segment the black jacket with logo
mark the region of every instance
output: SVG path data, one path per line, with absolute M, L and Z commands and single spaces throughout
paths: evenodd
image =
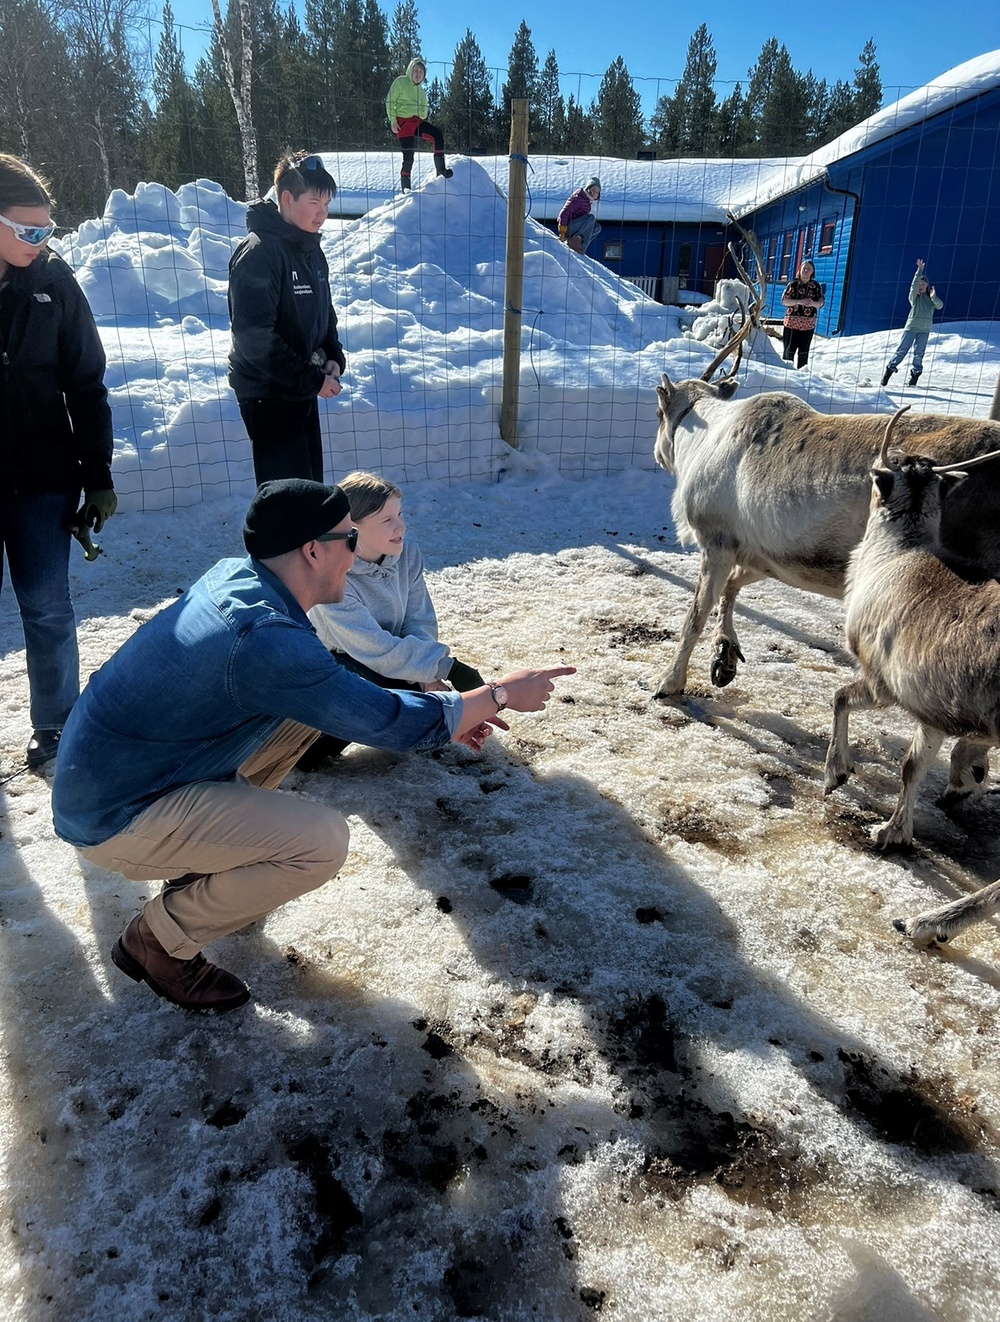
M 0 482 L 7 492 L 73 492 L 111 489 L 112 421 L 104 380 L 106 360 L 91 310 L 68 264 L 45 249 L 27 268 L 8 267 L 0 294 Z
M 232 334 L 228 379 L 238 398 L 279 398 L 304 399 L 316 396 L 324 381 L 323 365 L 317 365 L 312 355 L 337 362 L 343 371 L 347 363 L 337 333 L 337 319 L 331 300 L 327 263 L 317 234 L 302 230 L 284 221 L 272 201 L 251 204 L 247 212 L 248 236 L 235 251 L 229 265 L 229 306 Z

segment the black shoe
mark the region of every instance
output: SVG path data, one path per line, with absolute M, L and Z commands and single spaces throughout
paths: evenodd
M 339 756 L 350 742 L 330 736 L 322 735 L 308 747 L 295 764 L 296 769 L 305 772 L 311 772 L 320 769 L 328 760 Z
M 881 379 L 881 384 L 884 388 L 888 385 L 890 378 L 895 372 L 897 369 L 893 367 L 887 367 L 885 370 Z
M 445 168 L 437 172 L 439 176 L 444 178 L 449 179 L 453 177 L 453 170 L 450 168 Z
M 411 175 L 400 174 L 400 183 L 401 191 L 405 192 L 407 191 L 411 191 Z
M 61 729 L 53 730 L 34 730 L 27 746 L 26 757 L 28 767 L 32 769 L 39 769 L 56 757 L 61 733 Z
M 921 372 L 915 371 L 912 370 L 908 381 L 908 387 L 914 387 L 917 385 Z

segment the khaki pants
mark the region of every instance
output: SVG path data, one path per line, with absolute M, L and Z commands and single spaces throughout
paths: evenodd
M 182 959 L 192 958 L 205 944 L 257 920 L 282 904 L 322 885 L 339 871 L 348 853 L 349 829 L 345 818 L 327 808 L 292 795 L 271 793 L 317 736 L 316 730 L 288 720 L 242 765 L 235 780 L 195 782 L 167 794 L 141 813 L 128 830 L 96 846 L 78 849 L 89 861 L 136 881 L 171 880 L 192 872 L 207 874 L 198 880 L 150 900 L 143 910 L 154 936 L 169 954 Z

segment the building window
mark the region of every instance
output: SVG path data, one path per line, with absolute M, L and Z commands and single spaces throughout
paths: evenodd
M 836 221 L 832 220 L 823 223 L 820 230 L 819 251 L 822 254 L 827 254 L 833 252 L 834 239 L 836 227 Z
M 623 246 L 622 242 L 606 242 L 603 246 L 603 254 L 604 260 L 621 260 L 623 255 Z
M 686 283 L 690 276 L 691 268 L 692 248 L 692 244 L 680 244 L 678 250 L 678 262 L 677 273 L 681 288 L 686 287 Z
M 794 232 L 790 231 L 782 236 L 781 260 L 778 280 L 787 281 L 790 277 L 790 270 L 795 236 Z
M 805 230 L 803 245 L 802 250 L 803 258 L 810 258 L 814 255 L 815 231 L 815 224 L 809 224 Z

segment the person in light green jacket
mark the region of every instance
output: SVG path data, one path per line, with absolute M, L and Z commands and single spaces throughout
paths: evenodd
M 907 384 L 910 388 L 916 386 L 922 371 L 923 360 L 935 311 L 943 308 L 943 302 L 936 294 L 935 288 L 930 285 L 925 275 L 925 264 L 922 258 L 916 261 L 916 271 L 909 291 L 910 313 L 905 323 L 903 336 L 892 358 L 887 365 L 881 381 L 883 387 L 887 386 L 892 375 L 898 368 L 912 343 L 913 351 L 910 376 Z
M 403 191 L 410 191 L 411 174 L 417 140 L 421 138 L 432 143 L 434 165 L 437 176 L 451 179 L 453 171 L 446 166 L 442 131 L 427 121 L 428 101 L 423 86 L 426 76 L 426 65 L 421 57 L 415 56 L 409 63 L 405 72 L 393 81 L 386 98 L 386 109 L 390 127 L 402 150 L 402 163 L 399 182 Z

